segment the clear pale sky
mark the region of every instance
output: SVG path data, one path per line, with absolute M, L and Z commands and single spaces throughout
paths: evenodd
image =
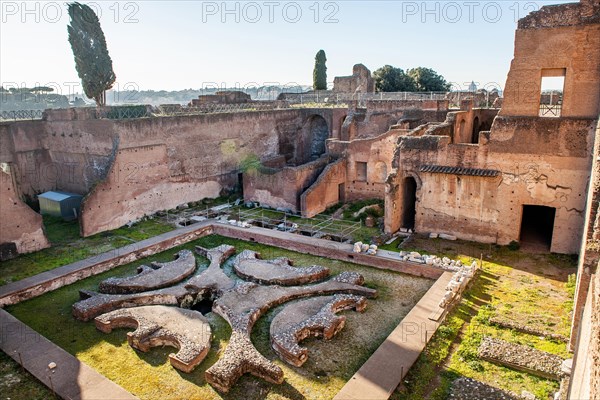
M 514 32 L 518 18 L 543 5 L 560 3 L 560 0 L 531 2 L 521 1 L 345 1 L 270 1 L 240 2 L 202 1 L 104 1 L 88 2 L 99 14 L 117 77 L 116 89 L 162 90 L 197 89 L 214 82 L 221 86 L 254 86 L 266 84 L 311 84 L 315 53 L 320 49 L 326 50 L 329 82 L 336 76 L 350 74 L 354 63 L 363 63 L 373 71 L 387 63 L 404 69 L 420 66 L 432 67 L 450 81 L 466 88 L 472 79 L 481 87 L 503 87 L 513 54 Z M 2 1 L 0 35 L 0 81 L 5 87 L 45 85 L 56 86 L 66 95 L 73 83 L 79 82 L 67 36 L 68 15 L 65 2 Z

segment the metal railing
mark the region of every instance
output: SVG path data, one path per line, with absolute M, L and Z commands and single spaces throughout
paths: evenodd
M 260 208 L 248 209 L 243 209 L 239 208 L 237 212 L 233 212 L 231 216 L 241 221 L 245 221 L 253 225 L 295 233 L 318 238 L 329 237 L 333 240 L 342 242 L 354 240 L 352 234 L 361 228 L 361 222 L 350 221 L 335 219 L 330 216 L 318 215 L 311 218 L 304 218 L 297 215 L 286 212 Z
M 105 107 L 97 110 L 96 118 L 100 119 L 133 119 L 150 117 L 151 115 L 150 111 L 148 106 L 144 105 L 128 105 L 124 106 L 115 106 Z
M 539 116 L 542 117 L 560 117 L 562 108 L 562 104 L 540 104 L 539 111 Z
M 42 119 L 43 114 L 43 110 L 16 110 L 14 111 L 0 111 L 0 121 L 7 121 L 28 120 L 37 120 Z
M 210 104 L 194 107 L 186 107 L 174 105 L 158 106 L 152 112 L 152 116 L 173 116 L 196 115 L 203 114 L 226 113 L 241 112 L 264 111 L 289 108 L 289 105 L 283 102 L 270 102 L 263 104 L 256 102 L 252 102 L 250 103 L 228 104 Z
M 251 208 L 245 208 L 241 199 L 235 202 L 229 202 L 216 206 L 201 208 L 178 210 L 174 212 L 167 212 L 162 217 L 166 222 L 178 226 L 186 226 L 207 219 L 216 219 L 225 222 L 231 220 L 245 222 L 251 225 L 294 233 L 319 238 L 328 237 L 332 240 L 342 242 L 354 240 L 353 234 L 362 227 L 361 221 L 350 221 L 335 219 L 330 216 L 318 215 L 311 218 L 305 218 L 289 212 L 259 207 Z
M 388 92 L 366 93 L 337 93 L 329 91 L 322 91 L 311 93 L 285 93 L 283 97 L 286 101 L 293 105 L 300 104 L 308 104 L 312 103 L 323 104 L 346 104 L 350 102 L 356 102 L 363 104 L 368 101 L 409 101 L 414 100 L 418 101 L 429 100 L 446 100 L 447 92 Z

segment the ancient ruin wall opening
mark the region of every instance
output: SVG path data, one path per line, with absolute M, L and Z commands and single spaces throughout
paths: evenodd
M 402 227 L 408 229 L 414 229 L 415 225 L 416 209 L 416 195 L 417 185 L 416 180 L 412 177 L 406 177 L 403 182 L 403 206 Z
M 556 208 L 544 206 L 530 205 L 523 205 L 523 210 L 521 223 L 520 240 L 523 245 L 537 248 L 549 251 L 551 246 L 553 233 Z
M 319 158 L 326 150 L 325 142 L 329 137 L 329 128 L 325 119 L 318 115 L 314 115 L 310 120 L 310 156 L 309 161 L 313 161 Z
M 542 69 L 541 74 L 541 89 L 539 105 L 539 117 L 560 117 L 562 109 L 565 78 L 566 74 L 566 68 L 557 68 L 555 69 Z
M 480 124 L 479 117 L 475 117 L 473 123 L 472 133 L 471 142 L 473 144 L 478 144 L 479 135 L 480 129 Z

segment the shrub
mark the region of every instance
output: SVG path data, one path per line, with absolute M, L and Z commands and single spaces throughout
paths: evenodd
M 520 249 L 520 245 L 519 242 L 513 240 L 513 241 L 510 242 L 507 247 L 509 247 L 507 248 L 513 251 L 516 251 Z

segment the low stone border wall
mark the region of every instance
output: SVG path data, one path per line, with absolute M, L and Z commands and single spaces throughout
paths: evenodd
M 479 347 L 478 352 L 479 357 L 485 360 L 536 375 L 550 379 L 559 380 L 562 376 L 561 366 L 564 360 L 559 356 L 534 349 L 530 347 L 511 343 L 486 336 L 483 339 Z
M 353 263 L 377 268 L 390 270 L 431 279 L 437 279 L 444 273 L 442 269 L 427 265 L 403 261 L 397 255 L 398 253 L 379 250 L 375 256 L 364 253 L 352 253 L 353 245 L 278 231 L 271 231 L 267 230 L 270 234 L 262 233 L 257 227 L 241 228 L 225 224 L 215 223 L 213 227 L 214 233 L 229 237 L 288 249 L 294 251 Z
M 521 400 L 522 397 L 510 392 L 505 391 L 491 386 L 479 381 L 469 378 L 461 377 L 453 381 L 450 392 L 449 399 L 456 400 Z
M 521 325 L 513 321 L 510 321 L 497 316 L 490 318 L 490 323 L 491 323 L 499 327 L 514 330 L 519 332 L 528 334 L 536 336 L 542 336 L 553 340 L 562 342 L 567 343 L 569 339 L 562 335 L 554 333 L 544 331 L 533 328 L 526 325 Z
M 361 265 L 390 270 L 431 279 L 438 279 L 444 271 L 433 266 L 403 261 L 396 257 L 396 253 L 380 250 L 376 256 L 364 254 L 353 254 L 351 245 L 282 232 L 253 227 L 248 228 L 222 224 L 215 221 L 207 221 L 173 231 L 67 265 L 15 282 L 0 287 L 0 307 L 15 304 L 111 269 L 152 255 L 189 242 L 211 234 L 218 234 L 234 238 L 288 249 L 317 256 L 346 261 Z
M 185 229 L 170 232 L 95 256 L 70 264 L 0 287 L 0 307 L 15 304 L 28 299 L 39 296 L 47 292 L 52 291 L 80 280 L 132 262 L 192 241 L 212 233 L 212 224 L 192 229 Z

